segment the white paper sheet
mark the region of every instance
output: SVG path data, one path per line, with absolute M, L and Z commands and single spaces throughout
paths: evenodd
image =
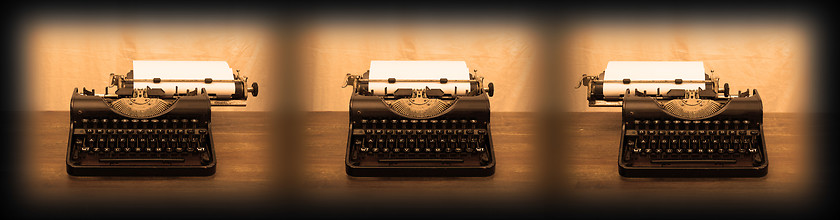
M 605 82 L 603 91 L 605 96 L 612 97 L 616 97 L 625 93 L 628 88 L 632 94 L 637 88 L 640 92 L 646 90 L 648 94 L 655 94 L 658 88 L 661 94 L 667 93 L 671 89 L 676 89 L 695 90 L 699 88 L 705 88 L 705 83 L 685 83 L 679 84 L 673 83 L 633 83 L 632 80 L 673 80 L 677 79 L 688 80 L 705 80 L 705 69 L 702 61 L 610 61 L 607 66 L 604 76 L 605 80 L 616 80 L 631 79 L 631 84 L 624 84 L 620 82 L 614 83 L 609 83 Z
M 398 89 L 404 88 L 413 89 L 424 89 L 427 87 L 431 89 L 441 89 L 447 94 L 466 95 L 471 88 L 469 82 L 450 82 L 443 84 L 436 82 L 429 83 L 403 82 L 399 82 L 402 79 L 411 79 L 415 80 L 419 79 L 436 80 L 443 78 L 450 80 L 469 80 L 469 69 L 464 61 L 371 61 L 369 75 L 369 79 L 374 80 L 386 80 L 390 78 L 395 78 L 398 82 L 392 84 L 385 82 L 370 82 L 368 86 L 374 95 L 385 95 L 387 88 L 387 93 L 391 94 Z
M 164 79 L 197 79 L 202 80 L 209 78 L 216 80 L 234 80 L 233 71 L 226 61 L 133 61 L 133 79 L 152 79 L 157 78 Z M 231 95 L 235 93 L 235 84 L 231 82 L 215 82 L 208 84 L 201 82 L 197 83 L 187 82 L 163 82 L 159 83 L 147 82 L 134 82 L 134 88 L 146 88 L 146 87 L 163 89 L 165 93 L 170 95 L 175 93 L 176 87 L 179 93 L 187 92 L 185 90 L 206 89 L 207 93 L 219 95 Z

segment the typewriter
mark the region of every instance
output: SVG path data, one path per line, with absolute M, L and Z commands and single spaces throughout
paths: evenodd
M 224 61 L 133 61 L 134 69 L 125 75 L 111 74 L 111 91 L 106 87 L 104 93 L 98 94 L 92 89 L 83 88 L 81 92 L 76 88 L 72 94 L 70 112 L 70 131 L 67 151 L 66 166 L 68 174 L 83 176 L 97 175 L 120 176 L 132 175 L 153 176 L 206 176 L 215 174 L 216 162 L 215 149 L 211 127 L 211 106 L 244 106 L 249 92 L 253 96 L 258 95 L 258 83 L 253 83 L 246 88 L 247 78 L 232 71 Z
M 347 74 L 345 86 L 352 86 L 354 90 L 350 100 L 348 145 L 346 155 L 346 174 L 353 176 L 490 176 L 495 172 L 495 162 L 490 127 L 489 97 L 493 96 L 494 88 L 491 82 L 484 88 L 484 78 L 477 76 L 477 72 L 470 73 L 464 61 L 372 61 L 369 70 L 361 75 Z
M 762 102 L 756 90 L 731 94 L 728 83 L 719 86 L 719 79 L 706 73 L 702 62 L 613 61 L 608 63 L 606 70 L 598 76 L 583 75 L 578 87 L 584 85 L 588 87 L 587 99 L 590 107 L 622 107 L 622 127 L 618 162 L 619 174 L 628 177 L 759 177 L 767 175 L 768 163 L 762 126 L 763 118 Z

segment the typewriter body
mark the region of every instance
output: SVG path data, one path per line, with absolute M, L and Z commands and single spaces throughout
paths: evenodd
M 104 94 L 96 94 L 95 90 L 75 89 L 71 99 L 71 120 L 66 162 L 68 174 L 85 176 L 96 175 L 124 176 L 129 175 L 158 176 L 206 176 L 215 174 L 216 158 L 211 125 L 211 106 L 222 105 L 243 106 L 249 92 L 256 97 L 259 86 L 254 82 L 250 88 L 246 88 L 247 77 L 241 77 L 232 73 L 226 62 L 214 61 L 134 61 L 134 69 L 124 76 L 111 74 L 111 93 L 107 87 Z M 137 75 L 138 70 L 145 72 Z M 202 78 L 197 75 L 208 76 Z
M 757 177 L 767 175 L 768 163 L 762 126 L 763 120 L 762 102 L 756 90 L 731 94 L 728 83 L 720 87 L 718 78 L 705 73 L 702 62 L 613 61 L 609 63 L 606 71 L 597 76 L 584 75 L 578 87 L 585 84 L 588 88 L 589 107 L 622 107 L 622 127 L 618 162 L 620 175 L 630 177 Z
M 370 70 L 361 75 L 347 74 L 345 86 L 352 86 L 354 90 L 350 100 L 349 115 L 349 131 L 346 158 L 346 173 L 352 176 L 489 176 L 495 172 L 495 159 L 490 129 L 489 97 L 495 93 L 491 82 L 484 88 L 483 78 L 469 72 L 464 62 L 454 61 L 372 61 Z

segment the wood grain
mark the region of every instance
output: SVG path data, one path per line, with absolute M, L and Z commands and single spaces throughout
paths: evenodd
M 795 114 L 766 114 L 764 125 L 770 164 L 769 175 L 761 178 L 622 178 L 617 173 L 617 152 L 621 117 L 616 113 L 570 113 L 565 115 L 567 122 L 555 131 L 539 130 L 548 122 L 531 113 L 492 113 L 491 122 L 492 136 L 497 159 L 496 175 L 488 177 L 407 177 L 391 178 L 346 176 L 344 168 L 348 114 L 344 112 L 322 112 L 306 113 L 301 119 L 300 140 L 285 140 L 302 144 L 293 146 L 270 141 L 277 131 L 270 113 L 248 112 L 243 113 L 221 112 L 213 114 L 213 129 L 219 163 L 217 173 L 210 177 L 73 177 L 66 174 L 64 166 L 69 116 L 68 112 L 37 112 L 31 114 L 27 130 L 31 140 L 23 152 L 23 166 L 22 191 L 29 202 L 37 206 L 70 200 L 105 203 L 114 198 L 143 198 L 155 200 L 182 200 L 193 201 L 200 198 L 211 206 L 239 201 L 243 204 L 257 203 L 267 197 L 292 200 L 304 207 L 350 208 L 373 202 L 405 208 L 412 202 L 423 202 L 427 205 L 456 203 L 460 204 L 493 203 L 490 207 L 504 210 L 518 208 L 511 203 L 536 204 L 544 199 L 565 205 L 572 203 L 589 208 L 624 202 L 651 200 L 669 204 L 681 204 L 714 199 L 731 202 L 759 201 L 803 205 L 816 191 L 814 187 L 815 179 L 808 171 L 814 166 L 809 162 L 812 151 L 808 138 L 807 116 Z M 282 167 L 273 162 L 293 157 L 302 158 L 295 167 Z M 297 147 L 298 155 L 279 155 L 271 149 L 278 147 Z M 540 135 L 566 135 L 563 142 L 544 142 Z M 297 192 L 296 197 L 281 198 L 284 194 L 276 192 L 278 188 Z M 297 169 L 299 175 L 276 175 L 284 169 Z M 294 178 L 300 185 L 286 185 L 288 178 Z M 552 183 L 551 176 L 558 176 L 560 180 Z M 555 155 L 544 155 L 549 152 L 561 152 Z

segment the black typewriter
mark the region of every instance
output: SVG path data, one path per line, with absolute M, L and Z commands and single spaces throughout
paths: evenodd
M 630 177 L 761 177 L 767 174 L 768 164 L 762 126 L 763 120 L 762 102 L 756 90 L 740 92 L 731 95 L 728 83 L 718 88 L 719 80 L 704 73 L 702 80 L 686 80 L 678 78 L 661 79 L 607 79 L 604 72 L 597 76 L 584 76 L 580 83 L 589 87 L 588 100 L 591 107 L 610 106 L 622 106 L 622 124 L 623 122 L 619 151 L 618 167 L 620 175 Z M 692 83 L 704 86 L 694 89 L 672 88 L 664 92 L 665 88 L 677 87 Z M 616 88 L 626 89 L 624 93 L 616 96 L 610 92 Z M 661 62 L 640 63 L 656 69 Z M 657 91 L 639 90 L 641 88 L 649 89 L 651 85 L 656 85 Z
M 148 86 L 144 88 L 135 88 L 143 79 L 133 79 L 133 71 L 124 76 L 112 74 L 112 86 L 118 88 L 112 93 L 96 94 L 94 90 L 74 90 L 71 101 L 70 130 L 66 161 L 68 174 L 81 176 L 96 175 L 122 176 L 129 175 L 158 176 L 205 176 L 215 174 L 216 158 L 211 126 L 211 105 L 241 105 L 236 102 L 245 100 L 247 91 L 256 97 L 258 90 L 256 82 L 248 89 L 240 89 L 231 96 L 225 97 L 220 93 L 211 94 L 204 88 L 186 89 L 182 92 L 167 92 L 162 89 Z M 181 79 L 176 80 L 155 78 L 150 80 L 153 84 L 172 82 L 185 83 L 191 80 Z M 247 78 L 242 79 L 236 74 L 234 84 L 241 84 L 235 88 L 243 88 Z M 199 79 L 204 84 L 206 79 Z
M 348 143 L 346 157 L 346 173 L 352 176 L 488 176 L 494 174 L 495 162 L 490 127 L 489 97 L 493 95 L 493 84 L 483 87 L 483 79 L 468 73 L 470 78 L 466 80 L 451 80 L 444 78 L 428 80 L 386 78 L 388 79 L 370 79 L 370 70 L 360 76 L 347 74 L 346 85 L 355 87 L 350 102 Z M 470 87 L 462 92 L 445 91 L 437 87 L 442 84 L 461 82 Z M 380 95 L 372 89 L 371 84 L 376 82 L 382 83 L 395 90 Z M 409 67 L 413 64 L 424 64 L 435 65 L 434 61 L 408 61 Z M 416 84 L 403 87 L 400 82 L 417 83 L 428 85 L 418 89 Z

